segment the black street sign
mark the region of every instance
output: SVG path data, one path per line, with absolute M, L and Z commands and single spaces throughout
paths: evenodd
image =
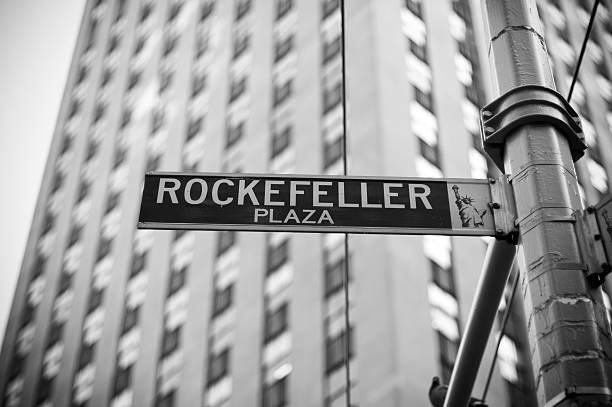
M 138 228 L 153 229 L 230 230 L 407 234 L 431 234 L 491 236 L 495 235 L 493 216 L 490 207 L 491 193 L 488 180 L 459 179 L 391 178 L 326 176 L 194 173 L 146 173 Z

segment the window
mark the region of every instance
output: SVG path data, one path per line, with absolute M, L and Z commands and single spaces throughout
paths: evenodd
M 90 184 L 86 181 L 81 181 L 79 188 L 79 194 L 78 192 L 77 202 L 81 202 L 88 194 L 90 190 Z
M 432 278 L 434 283 L 447 292 L 451 293 L 455 293 L 454 280 L 452 269 L 446 269 L 440 266 L 434 261 L 430 260 L 430 265 L 432 273 Z
M 146 263 L 146 259 L 147 253 L 145 252 L 143 253 L 135 253 L 132 260 L 132 264 L 131 268 L 130 277 L 135 275 L 141 272 L 145 267 Z
M 106 110 L 106 105 L 102 103 L 98 103 L 95 108 L 94 113 L 93 123 L 96 123 L 100 121 L 104 115 Z
M 23 370 L 24 361 L 25 357 L 22 356 L 18 353 L 14 353 L 12 357 L 12 360 L 10 365 L 9 380 L 10 381 L 17 377 L 19 375 L 20 375 Z
M 485 93 L 481 91 L 481 90 L 477 82 L 476 81 L 472 81 L 470 85 L 465 87 L 465 90 L 466 98 L 476 106 L 481 106 L 481 100 L 485 99 L 481 96 Z
M 115 17 L 115 21 L 117 21 L 121 19 L 125 13 L 126 0 L 119 0 L 117 6 Z
M 94 157 L 97 152 L 98 148 L 98 143 L 93 140 L 90 140 L 87 147 L 87 151 L 85 161 L 89 161 L 90 160 Z
M 43 375 L 41 375 L 40 381 L 38 385 L 36 400 L 37 400 L 37 405 L 46 402 L 50 398 L 52 390 L 53 383 L 53 379 L 48 378 Z
M 63 293 L 70 288 L 70 287 L 72 283 L 72 276 L 71 274 L 66 272 L 67 271 L 62 271 L 60 275 L 58 291 L 58 295 L 62 294 Z
M 41 234 L 42 235 L 46 234 L 48 232 L 54 227 L 55 223 L 55 215 L 49 212 L 47 213 L 46 213 L 44 218 L 43 223 Z
M 117 192 L 111 192 L 108 197 L 107 199 L 106 208 L 106 212 L 104 213 L 108 213 L 112 211 L 118 205 L 120 194 Z
M 122 112 L 120 124 L 120 129 L 125 129 L 130 122 L 132 117 L 132 109 L 127 107 L 122 111 Z
M 251 0 L 239 0 L 236 11 L 236 21 L 237 21 L 243 18 L 248 12 L 250 8 L 251 4 Z
M 160 72 L 159 85 L 159 92 L 162 93 L 166 91 L 171 84 L 172 83 L 173 75 L 172 71 L 168 69 L 164 69 Z
M 244 32 L 240 33 L 236 32 L 234 37 L 233 48 L 233 58 L 236 59 L 248 48 L 250 40 L 248 33 Z
M 112 240 L 103 237 L 100 242 L 98 248 L 97 260 L 99 261 L 100 260 L 107 256 L 110 252 L 111 248 Z
M 220 314 L 226 310 L 230 307 L 232 303 L 233 293 L 233 284 L 231 284 L 226 287 L 222 289 L 215 288 L 214 292 L 213 303 L 213 312 L 212 316 L 214 317 Z
M 342 365 L 345 361 L 345 353 L 346 333 L 344 331 L 334 338 L 328 338 L 326 341 L 326 371 L 328 374 Z M 349 360 L 353 355 L 353 329 L 351 326 L 349 332 L 350 333 L 349 346 Z
M 81 103 L 77 100 L 73 100 L 70 106 L 68 114 L 68 117 L 71 118 L 75 116 L 79 113 L 81 107 Z
M 469 7 L 464 1 L 460 0 L 452 0 L 452 7 L 456 14 L 465 20 L 467 26 L 471 26 L 471 19 L 470 14 Z M 420 0 L 406 0 L 413 2 L 419 2 L 419 10 L 420 8 Z
M 288 401 L 287 394 L 287 376 L 286 376 L 268 385 L 264 390 L 263 399 L 263 407 L 281 407 L 287 405 Z
M 293 0 L 277 0 L 276 7 L 276 19 L 278 20 L 280 19 L 287 14 L 292 7 Z
M 342 45 L 341 42 L 341 37 L 337 36 L 335 39 L 330 42 L 325 42 L 323 46 L 323 64 L 327 64 L 330 61 L 337 55 L 340 53 Z
M 322 18 L 323 20 L 327 18 L 330 15 L 337 9 L 339 8 L 340 2 L 339 0 L 324 0 L 322 4 Z
M 139 22 L 141 23 L 145 21 L 149 16 L 151 13 L 153 9 L 153 3 L 151 2 L 145 2 L 142 7 L 140 11 Z
M 216 383 L 222 378 L 228 374 L 229 368 L 229 348 L 226 348 L 217 355 L 211 355 L 208 365 L 208 378 L 207 383 L 209 387 Z
M 277 39 L 275 45 L 275 63 L 281 60 L 287 55 L 288 55 L 292 48 L 293 44 L 293 34 L 283 39 Z
M 79 369 L 81 369 L 88 365 L 93 361 L 95 346 L 94 344 L 90 345 L 86 344 L 87 343 L 82 343 L 80 352 L 79 357 Z
M 60 149 L 60 155 L 65 153 L 71 148 L 72 144 L 73 141 L 71 137 L 67 135 L 64 135 Z
M 168 290 L 168 297 L 172 295 L 177 292 L 180 288 L 184 286 L 186 278 L 186 273 L 187 267 L 184 267 L 179 270 L 170 272 Z
M 85 46 L 85 51 L 89 51 L 94 45 L 96 40 L 97 20 L 96 20 L 92 18 L 90 21 L 89 29 L 88 29 Z
M 437 334 L 439 343 L 440 357 L 440 361 L 442 368 L 442 380 L 447 383 L 449 382 L 453 367 L 457 354 L 458 350 L 458 346 L 457 342 L 450 339 L 440 332 L 438 330 Z
M 283 332 L 287 329 L 288 325 L 288 307 L 287 303 L 284 303 L 276 310 L 272 312 L 267 311 L 265 316 L 264 331 L 264 341 L 265 343 L 269 342 L 279 336 Z
M 118 35 L 112 35 L 109 40 L 107 52 L 109 54 L 116 50 L 118 45 L 119 45 L 119 41 L 120 39 Z
M 32 272 L 31 279 L 32 280 L 33 280 L 37 278 L 43 273 L 46 262 L 46 259 L 38 254 L 33 264 L 31 274 Z
M 225 230 L 223 231 L 219 231 L 217 235 L 218 236 L 217 255 L 219 256 L 226 252 L 230 248 L 234 245 L 236 241 L 237 235 L 236 231 L 232 230 Z
M 113 69 L 109 67 L 105 67 L 102 74 L 101 84 L 99 85 L 102 87 L 106 87 L 104 86 L 108 85 L 112 78 L 113 73 L 114 73 Z
M 100 289 L 100 290 L 93 287 L 92 287 L 89 298 L 88 311 L 88 313 L 90 313 L 97 308 L 102 304 L 104 294 L 104 290 Z
M 417 16 L 421 17 L 422 15 L 422 8 L 421 1 L 419 0 L 405 0 L 405 4 L 407 9 Z M 457 1 L 453 1 L 454 4 Z
M 122 334 L 123 334 L 129 331 L 133 328 L 138 324 L 139 314 L 139 307 L 133 308 L 126 307 L 124 311 L 124 315 L 122 327 Z
M 187 132 L 187 140 L 191 140 L 194 137 L 201 131 L 204 118 L 201 115 L 200 117 L 192 118 L 189 120 Z
M 174 405 L 174 390 L 171 391 L 165 395 L 161 396 L 160 394 L 157 399 L 155 405 L 157 407 L 173 407 Z
M 162 350 L 161 357 L 163 358 L 167 356 L 177 349 L 179 345 L 180 339 L 180 326 L 171 331 L 165 330 L 164 331 L 162 345 Z
M 209 35 L 205 34 L 199 34 L 196 40 L 196 46 L 195 57 L 196 59 L 201 57 L 208 50 L 209 44 Z
M 63 327 L 64 327 L 63 323 L 60 323 L 53 321 L 49 329 L 49 332 L 47 340 L 47 348 L 51 347 L 61 340 L 63 332 Z
M 209 0 L 201 4 L 200 9 L 200 22 L 202 22 L 206 20 L 212 13 L 214 9 L 214 0 Z
M 156 155 L 154 156 L 150 156 L 147 158 L 146 169 L 145 167 L 145 172 L 149 172 L 154 171 L 159 168 L 161 159 L 161 156 Z
M 170 6 L 167 19 L 169 22 L 175 20 L 178 15 L 179 14 L 183 4 L 182 1 L 178 0 L 174 0 L 170 5 Z
M 79 67 L 76 78 L 76 84 L 79 84 L 83 82 L 86 78 L 88 74 L 89 70 L 88 66 L 84 65 L 83 65 Z
M 31 305 L 27 300 L 21 315 L 21 327 L 23 327 L 29 324 L 33 320 L 35 311 L 35 307 Z
M 229 101 L 230 103 L 237 99 L 237 98 L 243 94 L 246 89 L 246 79 L 247 78 L 243 77 L 239 79 L 233 79 L 231 84 Z
M 128 86 L 128 90 L 132 90 L 138 83 L 140 79 L 141 76 L 141 72 L 137 71 L 132 71 L 129 73 Z
M 421 139 L 417 137 L 419 143 L 419 147 L 420 153 L 423 157 L 433 164 L 439 167 L 440 166 L 439 157 L 438 146 L 432 146 L 427 143 Z
M 326 297 L 330 296 L 339 290 L 343 287 L 345 268 L 345 261 L 343 257 L 332 264 L 327 263 L 325 266 L 325 293 Z
M 229 125 L 227 131 L 227 138 L 226 147 L 228 148 L 230 147 L 238 141 L 242 137 L 244 130 L 244 122 L 241 122 L 235 125 L 236 126 Z
M 165 110 L 161 107 L 157 107 L 159 108 L 154 109 L 152 116 L 152 133 L 154 133 L 158 131 L 162 126 L 164 122 L 165 116 Z
M 433 98 L 431 93 L 426 93 L 422 91 L 417 87 L 414 87 L 415 98 L 418 103 L 431 112 L 433 112 Z
M 131 365 L 124 368 L 118 367 L 115 373 L 114 392 L 114 396 L 121 394 L 122 392 L 130 386 L 131 382 L 131 371 L 132 367 Z
M 342 157 L 343 149 L 342 138 L 340 137 L 330 143 L 326 141 L 324 145 L 324 168 L 328 168 L 336 162 Z
M 283 242 L 276 246 L 269 246 L 267 254 L 267 274 L 270 274 L 275 271 L 281 266 L 287 262 L 289 257 L 289 240 L 285 239 Z
M 275 107 L 283 103 L 291 95 L 292 89 L 292 82 L 289 78 L 285 83 L 281 85 L 275 84 L 274 87 L 273 100 L 273 104 Z
M 340 81 L 336 85 L 329 89 L 324 89 L 324 96 L 323 105 L 324 113 L 328 112 L 340 104 L 342 100 L 342 85 Z
M 286 148 L 288 147 L 291 142 L 292 127 L 286 126 L 283 130 L 279 132 L 275 132 L 272 136 L 272 140 L 271 153 L 272 158 L 276 157 L 280 153 Z
M 77 225 L 73 225 L 69 236 L 68 245 L 66 246 L 70 247 L 77 243 L 80 237 L 82 229 L 83 228 Z
M 166 57 L 173 51 L 177 44 L 178 38 L 175 34 L 170 34 L 165 37 L 163 51 L 163 56 Z
M 409 39 L 409 46 L 411 53 L 424 62 L 427 63 L 427 53 L 425 45 L 420 45 L 413 41 L 414 40 Z
M 193 76 L 192 81 L 192 89 L 191 96 L 194 97 L 198 95 L 205 87 L 206 83 L 206 77 L 205 73 L 201 73 Z
M 64 177 L 62 173 L 58 172 L 56 172 L 53 179 L 52 186 L 52 193 L 57 191 L 58 190 L 62 187 L 64 181 Z

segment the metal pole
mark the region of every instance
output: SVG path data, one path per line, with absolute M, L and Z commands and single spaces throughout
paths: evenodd
M 489 244 L 472 306 L 453 370 L 447 395 L 445 400 L 444 407 L 463 407 L 467 406 L 471 395 L 474 383 L 490 332 L 495 320 L 496 313 L 509 275 L 511 270 L 516 251 L 516 246 L 505 241 L 495 240 Z
M 520 235 L 518 260 L 524 283 L 521 293 L 524 299 L 534 374 L 539 405 L 544 407 L 561 406 L 612 406 L 612 348 L 610 329 L 600 291 L 589 286 L 584 276 L 585 266 L 580 253 L 575 228 L 573 213 L 581 208 L 578 184 L 568 141 L 569 135 L 547 123 L 523 124 L 510 132 L 504 142 L 504 168 L 510 178 L 515 197 Z M 540 85 L 554 89 L 555 85 L 538 18 L 535 0 L 484 0 L 489 28 L 489 61 L 497 78 L 496 85 L 500 94 L 522 85 Z

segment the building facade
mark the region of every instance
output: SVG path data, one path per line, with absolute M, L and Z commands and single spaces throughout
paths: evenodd
M 346 337 L 342 280 L 345 261 L 343 235 L 237 232 L 151 231 L 136 228 L 144 172 L 155 171 L 338 174 L 343 173 L 341 19 L 338 0 L 91 0 L 87 2 L 0 356 L 0 399 L 4 406 L 196 406 L 217 407 L 346 406 L 344 356 Z M 496 175 L 479 142 L 478 109 L 492 99 L 480 3 L 466 0 L 352 0 L 346 2 L 347 135 L 348 173 L 354 175 L 488 178 Z M 349 258 L 351 395 L 355 406 L 428 406 L 427 390 L 435 374 L 448 382 L 485 253 L 486 238 L 351 235 Z M 602 5 L 572 102 L 582 114 L 590 151 L 577 164 L 586 203 L 595 203 L 610 189 L 612 140 L 612 27 L 607 9 Z M 533 387 L 520 300 L 514 300 L 510 325 L 503 337 L 487 402 L 493 406 L 533 405 Z M 590 11 L 590 2 L 549 0 L 538 2 L 560 92 L 566 93 Z M 474 392 L 479 398 L 493 354 L 489 346 Z

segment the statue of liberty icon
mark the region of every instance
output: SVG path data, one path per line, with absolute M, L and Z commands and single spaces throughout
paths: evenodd
M 462 227 L 466 227 L 479 228 L 484 226 L 483 216 L 487 213 L 487 209 L 480 210 L 474 206 L 475 200 L 471 197 L 466 195 L 461 197 L 459 193 L 459 188 L 456 184 L 452 186 L 456 200 L 455 202 L 459 211 Z
M 608 214 L 608 213 L 607 209 L 601 211 L 601 214 L 606 224 L 606 228 L 608 232 L 608 233 L 612 238 L 612 219 Z

